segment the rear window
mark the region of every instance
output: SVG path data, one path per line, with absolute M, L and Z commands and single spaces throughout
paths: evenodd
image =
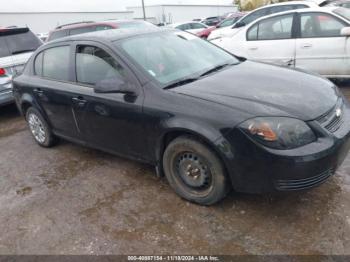
M 118 23 L 118 28 L 124 29 L 125 28 L 146 28 L 152 26 L 151 24 L 143 22 L 128 22 L 126 23 Z
M 35 51 L 38 47 L 42 45 L 42 43 L 32 32 L 27 29 L 13 29 L 0 32 L 0 57 L 4 57 L 18 54 L 23 53 Z

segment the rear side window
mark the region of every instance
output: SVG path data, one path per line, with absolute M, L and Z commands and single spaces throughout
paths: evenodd
M 52 32 L 48 40 L 49 41 L 64 37 L 68 35 L 68 31 L 66 30 L 62 30 L 58 31 Z
M 90 32 L 95 31 L 95 27 L 89 26 L 90 27 L 85 27 L 73 29 L 70 30 L 70 35 L 74 35 L 86 33 Z
M 253 26 L 249 30 L 247 34 L 247 40 L 268 40 L 289 39 L 292 37 L 292 33 L 293 19 L 294 14 L 289 14 L 287 15 L 283 15 L 263 20 Z
M 37 56 L 34 64 L 35 74 L 41 76 L 52 79 L 56 80 L 65 81 L 69 81 L 69 68 L 70 46 L 61 46 L 59 47 L 54 47 L 46 50 L 41 53 Z
M 106 52 L 100 48 L 92 46 L 82 46 L 77 46 L 76 61 L 76 70 L 77 82 L 90 85 L 94 85 L 100 81 L 105 79 L 112 78 L 116 78 L 123 79 L 125 75 L 124 70 L 118 62 Z

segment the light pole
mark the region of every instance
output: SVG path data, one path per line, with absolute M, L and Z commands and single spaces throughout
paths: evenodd
M 145 7 L 144 0 L 142 0 L 142 5 L 143 13 L 143 17 L 145 21 L 147 20 L 146 15 Z

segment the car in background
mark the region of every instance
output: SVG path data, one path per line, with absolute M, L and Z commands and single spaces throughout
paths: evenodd
M 218 25 L 210 27 L 196 34 L 198 36 L 206 40 L 211 33 L 211 32 L 215 30 L 225 28 L 231 26 L 236 23 L 236 22 L 246 14 L 246 12 L 238 12 L 230 14 L 229 14 L 226 19 L 219 23 Z
M 96 31 L 106 30 L 113 29 L 139 28 L 151 27 L 155 27 L 156 26 L 148 22 L 139 20 L 105 20 L 107 21 L 96 22 L 92 21 L 78 22 L 59 26 L 54 30 L 50 32 L 47 41 L 51 41 L 60 38 L 72 35 L 81 34 Z
M 236 191 L 251 193 L 276 192 L 303 190 L 318 186 L 334 175 L 348 153 L 350 145 L 350 106 L 333 83 L 316 75 L 239 58 L 189 33 L 177 30 L 156 28 L 151 30 L 113 30 L 77 35 L 49 43 L 38 49 L 27 64 L 23 74 L 14 79 L 14 94 L 18 108 L 25 117 L 34 140 L 42 147 L 52 147 L 57 137 L 147 163 L 156 167 L 159 175 L 165 175 L 171 187 L 183 198 L 202 205 L 214 204 L 224 198 L 232 188 Z M 133 186 L 128 189 L 133 194 Z
M 39 39 L 43 42 L 46 42 L 48 37 L 48 33 L 38 33 L 40 34 L 36 34 Z
M 36 49 L 42 45 L 42 42 L 37 38 L 35 34 L 31 32 L 28 28 L 20 28 L 15 27 L 11 28 L 0 28 L 0 106 L 10 103 L 14 102 L 12 91 L 12 78 L 13 76 L 21 73 L 26 63 L 32 54 Z
M 204 30 L 209 28 L 208 26 L 202 23 L 193 21 L 188 22 L 176 23 L 168 25 L 168 27 L 177 29 L 179 30 L 188 32 L 193 34 L 197 34 L 203 31 Z
M 350 1 L 348 0 L 339 0 L 337 1 L 333 1 L 326 4 L 325 6 L 335 6 L 347 8 L 350 8 Z
M 329 78 L 350 78 L 350 10 L 342 7 L 324 7 L 320 8 L 310 8 L 290 11 L 264 17 L 250 24 L 232 37 L 218 39 L 213 41 L 213 43 L 236 55 L 241 56 L 252 60 L 271 63 L 284 66 L 295 67 L 314 72 Z
M 214 31 L 209 35 L 208 40 L 216 39 L 222 37 L 232 36 L 236 33 L 241 29 L 252 22 L 262 17 L 269 15 L 286 11 L 314 7 L 314 8 L 319 7 L 317 4 L 311 1 L 292 1 L 280 3 L 264 6 L 253 11 L 243 17 L 236 22 L 233 26 L 220 29 Z
M 209 17 L 201 21 L 201 23 L 202 23 L 208 26 L 215 26 L 221 22 L 224 18 L 220 16 L 216 16 L 212 17 Z

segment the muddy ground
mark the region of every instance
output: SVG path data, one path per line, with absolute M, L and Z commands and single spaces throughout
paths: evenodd
M 176 196 L 165 180 L 156 178 L 153 168 L 94 150 L 88 149 L 66 142 L 60 142 L 58 146 L 51 149 L 43 149 L 36 145 L 28 131 L 25 123 L 12 105 L 1 109 L 0 116 L 0 254 L 213 254 L 350 254 L 350 155 L 335 176 L 318 188 L 305 192 L 277 195 L 252 195 L 232 193 L 221 203 L 212 207 L 202 207 L 187 202 Z M 350 86 L 341 89 L 350 97 Z

